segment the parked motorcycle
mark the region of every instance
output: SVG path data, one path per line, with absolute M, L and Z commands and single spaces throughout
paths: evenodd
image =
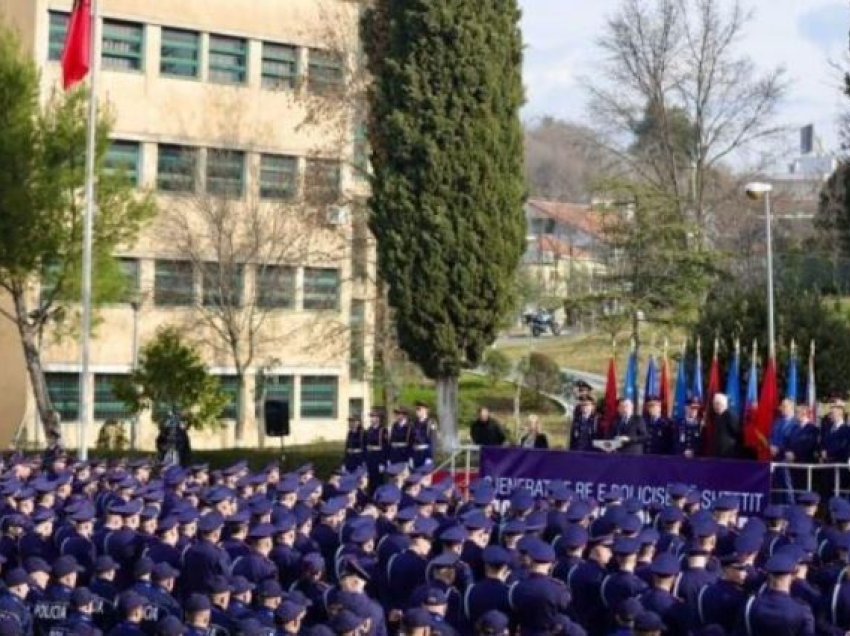
M 562 326 L 554 317 L 551 311 L 543 309 L 524 313 L 524 322 L 530 329 L 533 337 L 539 337 L 542 333 L 550 332 L 555 336 L 559 336 L 562 330 Z

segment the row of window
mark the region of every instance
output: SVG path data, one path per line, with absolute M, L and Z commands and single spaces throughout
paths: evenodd
M 249 46 L 246 38 L 209 34 L 208 49 L 204 51 L 202 34 L 197 31 L 161 27 L 159 71 L 162 76 L 177 78 L 200 79 L 204 52 L 206 55 L 208 78 L 211 82 L 239 85 L 247 83 L 249 64 Z M 105 69 L 141 72 L 145 70 L 145 38 L 147 25 L 141 23 L 103 19 L 101 64 Z M 292 45 L 262 41 L 261 64 L 262 87 L 272 90 L 292 89 L 297 87 L 302 71 L 299 67 L 299 48 Z M 327 94 L 341 86 L 344 80 L 344 66 L 340 55 L 329 51 L 310 48 L 308 52 L 306 79 L 309 90 L 317 94 Z M 60 60 L 64 46 L 69 22 L 68 13 L 50 11 L 49 16 L 49 35 L 48 56 L 50 60 Z
M 305 419 L 335 419 L 338 414 L 338 378 L 334 376 L 302 376 L 300 392 L 300 418 Z M 59 412 L 63 421 L 78 421 L 80 411 L 79 406 L 80 375 L 75 372 L 45 373 L 49 396 L 55 410 Z M 131 415 L 124 403 L 116 398 L 113 388 L 118 380 L 124 376 L 117 374 L 94 374 L 94 420 L 127 419 Z M 219 376 L 221 388 L 230 399 L 221 415 L 222 419 L 236 419 L 239 405 L 238 377 L 234 376 Z M 266 379 L 266 396 L 288 400 L 292 405 L 294 383 L 293 376 L 277 376 Z
M 246 188 L 246 153 L 242 151 L 164 144 L 157 144 L 157 158 L 156 189 L 162 192 L 181 194 L 201 191 L 200 175 L 204 175 L 204 190 L 207 194 L 238 198 L 244 195 Z M 299 193 L 298 157 L 282 155 L 260 154 L 259 193 L 261 198 L 271 200 L 293 200 Z M 304 199 L 315 204 L 329 204 L 339 200 L 341 189 L 341 166 L 338 160 L 306 159 L 304 186 Z M 124 174 L 136 186 L 141 185 L 142 143 L 134 141 L 112 140 L 105 159 L 105 167 L 108 172 Z

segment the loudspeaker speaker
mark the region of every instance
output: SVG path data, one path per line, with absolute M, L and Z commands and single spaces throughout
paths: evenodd
M 289 402 L 285 400 L 273 399 L 267 399 L 264 404 L 265 435 L 271 437 L 279 437 L 288 436 L 290 432 Z

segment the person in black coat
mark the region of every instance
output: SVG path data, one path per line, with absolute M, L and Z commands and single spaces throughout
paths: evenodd
M 645 443 L 649 440 L 649 436 L 645 420 L 641 416 L 634 414 L 634 404 L 630 399 L 624 398 L 618 402 L 618 416 L 615 424 L 614 433 L 616 437 L 623 438 L 623 443 L 618 452 L 624 454 L 633 454 L 638 455 L 643 454 Z
M 525 431 L 526 431 L 520 439 L 519 445 L 524 448 L 547 449 L 549 446 L 547 437 L 545 433 L 541 432 L 539 419 L 537 415 L 532 414 L 528 416 Z
M 470 431 L 471 440 L 475 444 L 481 446 L 502 446 L 506 440 L 505 434 L 499 422 L 491 416 L 488 408 L 481 406 L 479 410 L 477 419 L 471 424 Z
M 716 440 L 715 444 L 717 456 L 721 458 L 742 458 L 744 446 L 742 426 L 737 416 L 728 407 L 728 398 L 725 394 L 716 393 L 711 404 L 714 412 L 714 420 Z

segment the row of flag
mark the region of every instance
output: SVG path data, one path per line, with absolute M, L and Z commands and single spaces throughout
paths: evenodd
M 758 355 L 755 341 L 753 346 L 745 397 L 741 395 L 741 363 L 740 346 L 737 341 L 727 374 L 725 386 L 721 390 L 721 372 L 717 352 L 718 344 L 715 340 L 714 352 L 708 376 L 708 387 L 704 385 L 702 369 L 701 348 L 697 344 L 691 374 L 684 356 L 678 367 L 674 390 L 671 395 L 671 380 L 670 364 L 666 350 L 660 360 L 650 356 L 647 366 L 643 395 L 638 392 L 639 373 L 636 347 L 632 344 L 621 392 L 618 385 L 615 358 L 612 354 L 609 364 L 606 387 L 604 426 L 609 432 L 617 418 L 617 403 L 620 396 L 638 405 L 641 397 L 645 407 L 650 397 L 659 398 L 664 416 L 678 420 L 685 418 L 688 403 L 694 399 L 700 402 L 705 419 L 704 454 L 710 456 L 715 454 L 715 433 L 711 407 L 714 396 L 722 391 L 727 396 L 730 410 L 743 422 L 745 445 L 754 450 L 760 460 L 770 460 L 769 441 L 779 401 L 776 361 L 772 356 L 768 356 L 759 393 L 757 363 Z M 808 406 L 813 419 L 817 417 L 817 403 L 814 359 L 815 355 L 814 342 L 810 348 L 805 395 L 800 394 L 799 363 L 796 347 L 792 344 L 786 377 L 785 397 L 795 403 L 803 402 Z

